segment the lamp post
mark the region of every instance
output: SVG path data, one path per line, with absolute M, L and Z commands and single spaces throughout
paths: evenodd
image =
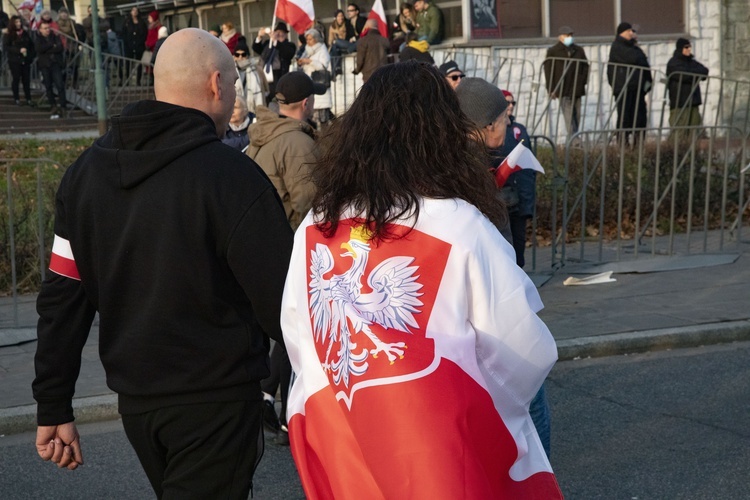
M 99 21 L 97 0 L 91 0 L 92 30 L 94 41 L 95 67 L 95 85 L 97 106 L 98 128 L 99 135 L 104 135 L 107 131 L 106 100 L 106 91 L 104 70 L 102 66 L 103 61 L 102 54 L 102 46 L 99 28 Z

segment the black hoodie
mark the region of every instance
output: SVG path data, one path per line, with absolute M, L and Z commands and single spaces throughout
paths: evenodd
M 119 394 L 120 413 L 137 413 L 175 404 L 260 399 L 259 381 L 268 375 L 268 335 L 281 342 L 280 304 L 293 236 L 280 201 L 268 179 L 250 158 L 219 142 L 213 121 L 202 112 L 155 101 L 143 101 L 126 107 L 121 116 L 113 118 L 111 131 L 94 143 L 65 173 L 56 197 L 55 235 L 69 241 L 81 281 L 50 273 L 38 297 L 39 326 L 34 395 L 38 403 L 38 425 L 54 425 L 73 420 L 71 401 L 80 364 L 81 351 L 96 311 L 100 314 L 100 354 L 110 388 Z

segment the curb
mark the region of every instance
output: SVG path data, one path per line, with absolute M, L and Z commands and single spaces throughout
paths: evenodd
M 80 424 L 119 419 L 120 415 L 118 411 L 118 399 L 116 394 L 105 395 L 73 399 L 73 407 L 75 414 L 75 423 Z M 28 432 L 33 432 L 37 430 L 36 417 L 36 404 L 4 409 L 0 409 L 0 436 Z
M 571 360 L 589 357 L 602 357 L 632 353 L 682 348 L 750 340 L 750 320 L 741 320 L 673 328 L 603 335 L 561 340 L 557 342 L 559 361 Z M 119 419 L 117 394 L 113 394 L 73 399 L 73 405 L 77 424 Z M 36 431 L 36 404 L 4 409 L 0 409 L 0 435 L 8 435 Z
M 570 360 L 588 357 L 602 357 L 632 353 L 673 349 L 750 340 L 750 320 L 740 320 L 662 329 L 593 336 L 561 340 L 557 342 L 559 361 Z

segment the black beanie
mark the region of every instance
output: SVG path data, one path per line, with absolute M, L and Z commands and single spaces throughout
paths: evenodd
M 676 47 L 677 51 L 682 52 L 683 48 L 691 45 L 691 42 L 687 39 L 683 38 L 679 38 L 676 43 Z
M 628 30 L 632 29 L 632 25 L 627 22 L 623 22 L 618 25 L 616 32 L 618 36 L 619 35 L 624 32 Z

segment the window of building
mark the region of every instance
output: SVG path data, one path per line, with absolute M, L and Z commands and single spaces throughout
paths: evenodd
M 666 34 L 681 33 L 685 31 L 685 0 L 512 0 L 471 0 L 472 16 L 472 38 L 537 38 L 546 36 L 555 37 L 560 26 L 566 25 L 573 28 L 577 36 L 605 36 L 614 35 L 617 24 L 622 20 L 638 26 L 640 34 Z M 477 29 L 477 24 L 493 24 L 489 20 L 495 12 L 500 27 L 498 36 L 481 36 L 482 31 Z M 549 14 L 549 31 L 545 32 L 542 13 L 546 10 Z M 619 7 L 621 19 L 615 18 Z
M 639 35 L 685 33 L 684 0 L 628 0 L 621 2 L 621 16 L 622 20 L 638 26 Z
M 540 1 L 518 0 L 493 0 L 497 2 L 497 15 L 500 28 L 500 38 L 536 38 L 543 36 L 542 23 L 542 4 Z M 482 0 L 471 0 L 475 10 L 477 3 L 482 3 Z M 491 0 L 490 3 L 495 3 Z
M 560 26 L 570 26 L 574 31 L 576 36 L 608 36 L 613 34 L 615 30 L 615 2 L 608 0 L 549 0 L 550 16 L 550 37 L 557 37 Z M 583 11 L 587 15 L 580 15 Z

